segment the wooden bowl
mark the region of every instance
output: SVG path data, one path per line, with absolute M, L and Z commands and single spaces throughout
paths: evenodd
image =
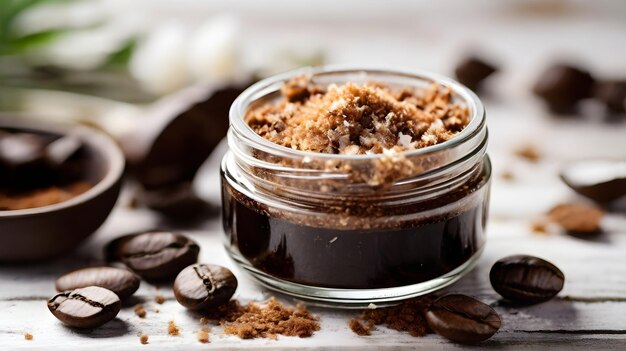
M 82 141 L 85 154 L 85 179 L 94 185 L 87 191 L 68 200 L 51 205 L 21 210 L 0 211 L 0 261 L 5 262 L 34 261 L 55 258 L 74 249 L 103 223 L 110 213 L 118 197 L 125 164 L 125 159 L 118 145 L 107 135 L 94 129 L 82 126 L 60 124 L 22 119 L 8 119 L 3 116 L 0 120 L 0 128 L 9 128 L 15 130 L 39 134 L 62 136 L 70 132 Z

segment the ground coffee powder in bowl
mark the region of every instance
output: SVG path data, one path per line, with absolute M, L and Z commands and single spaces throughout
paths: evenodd
M 258 279 L 274 288 L 300 297 L 334 303 L 361 304 L 365 301 L 390 301 L 409 297 L 450 284 L 471 266 L 484 245 L 484 229 L 491 169 L 485 151 L 487 134 L 482 104 L 472 92 L 451 80 L 431 75 L 382 70 L 314 69 L 303 75 L 302 71 L 268 79 L 250 88 L 236 100 L 231 111 L 230 150 L 222 162 L 223 220 L 229 253 Z

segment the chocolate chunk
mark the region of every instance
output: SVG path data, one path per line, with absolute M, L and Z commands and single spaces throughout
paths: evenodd
M 229 269 L 217 265 L 201 264 L 194 264 L 181 271 L 176 278 L 174 283 L 173 290 L 176 298 L 179 303 L 189 309 L 194 310 L 206 309 L 227 303 L 236 291 L 238 284 L 236 278 Z
M 514 302 L 526 304 L 533 304 L 543 302 L 549 300 L 558 294 L 562 290 L 565 280 L 564 275 L 556 266 L 549 262 L 537 257 L 524 255 L 515 255 L 498 260 L 492 267 L 490 273 L 490 280 L 494 290 L 504 297 Z
M 622 80 L 623 81 L 601 81 L 596 84 L 594 90 L 594 97 L 605 105 L 610 113 L 622 113 L 626 112 L 626 81 Z
M 541 74 L 539 79 L 533 89 L 534 94 L 543 99 L 551 111 L 557 113 L 568 113 L 573 111 L 580 100 L 587 98 L 591 96 L 594 83 L 594 79 L 590 73 L 580 68 L 563 64 L 557 64 L 550 67 Z
M 480 301 L 468 296 L 457 294 L 451 294 L 442 297 L 432 303 L 426 314 L 426 318 L 431 329 L 438 334 L 458 343 L 469 344 L 476 344 L 489 338 L 495 334 L 501 326 L 501 320 L 499 316 L 490 306 L 485 304 Z
M 63 292 L 58 294 L 48 301 L 48 307 L 52 314 L 62 322 L 71 327 L 86 329 L 98 327 L 115 318 L 119 312 L 121 307 L 121 303 L 119 298 L 116 294 L 109 290 L 104 288 L 93 286 Z
M 199 252 L 199 247 L 196 242 L 181 234 L 166 232 L 149 232 L 141 234 L 133 235 L 129 240 L 119 239 L 112 247 L 111 255 L 117 254 L 120 255 L 120 260 L 135 272 L 146 279 L 155 280 L 161 280 L 174 278 L 182 269 L 196 262 Z
M 140 280 L 138 276 L 128 270 L 110 267 L 90 267 L 76 270 L 65 274 L 57 279 L 55 284 L 57 291 L 63 291 L 92 286 L 102 287 L 112 291 L 123 300 L 129 297 L 139 288 Z
M 597 160 L 584 161 L 574 162 L 563 168 L 560 174 L 562 180 L 571 188 L 578 193 L 600 203 L 608 203 L 618 199 L 626 195 L 626 161 Z
M 604 212 L 595 206 L 577 203 L 557 205 L 548 212 L 548 218 L 562 227 L 572 234 L 592 234 L 600 232 L 600 222 L 604 215 Z
M 459 63 L 455 69 L 455 75 L 458 81 L 473 90 L 477 90 L 485 79 L 497 71 L 497 68 L 493 65 L 479 58 L 471 56 L 467 58 Z

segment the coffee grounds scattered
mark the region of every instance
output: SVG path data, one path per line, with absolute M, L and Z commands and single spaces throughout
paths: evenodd
M 148 339 L 149 339 L 148 335 L 140 335 L 140 343 L 144 345 L 148 344 Z
M 160 295 L 156 295 L 158 296 L 155 296 L 154 301 L 159 304 L 163 304 L 165 300 L 166 299 L 162 296 Z
M 548 219 L 564 228 L 566 230 L 571 233 L 586 234 L 600 232 L 600 224 L 601 220 L 604 216 L 604 212 L 600 209 L 594 206 L 580 203 L 568 203 L 555 206 L 547 214 Z
M 350 320 L 348 324 L 351 330 L 355 333 L 360 336 L 369 336 L 371 335 L 371 331 L 375 326 L 371 321 L 365 322 L 359 319 L 355 318 Z
M 531 145 L 525 145 L 515 150 L 515 155 L 528 161 L 531 162 L 535 163 L 541 160 L 542 156 L 540 152 L 535 146 Z
M 238 336 L 243 339 L 262 338 L 276 339 L 278 335 L 305 337 L 311 337 L 315 331 L 320 329 L 318 317 L 311 314 L 304 305 L 299 304 L 294 308 L 285 306 L 279 302 L 275 298 L 271 298 L 267 303 L 260 305 L 252 302 L 242 306 L 237 300 L 232 300 L 227 304 L 221 306 L 203 317 L 207 319 L 200 321 L 217 320 L 222 325 L 226 334 Z
M 140 304 L 139 304 L 134 307 L 134 312 L 137 316 L 141 318 L 145 318 L 146 316 L 146 311 L 142 305 Z
M 543 221 L 536 221 L 531 223 L 531 229 L 534 233 L 541 234 L 547 234 L 548 232 L 547 223 Z
M 210 342 L 209 335 L 209 329 L 205 327 L 205 328 L 200 329 L 197 336 L 199 342 L 202 343 L 208 343 Z
M 428 326 L 425 316 L 428 306 L 435 300 L 435 296 L 427 295 L 402 302 L 400 305 L 389 307 L 364 310 L 360 316 L 351 320 L 348 324 L 352 331 L 359 335 L 364 336 L 370 335 L 375 325 L 384 325 L 388 328 L 409 333 L 411 336 L 418 337 L 424 336 L 432 332 Z
M 176 325 L 173 320 L 168 322 L 168 334 L 172 336 L 177 336 L 180 334 L 180 330 Z
M 27 332 L 25 332 L 24 335 L 24 339 L 29 341 L 33 340 L 33 335 L 31 333 Z

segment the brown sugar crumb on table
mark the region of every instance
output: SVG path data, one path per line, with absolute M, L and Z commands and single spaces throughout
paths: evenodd
M 172 336 L 177 336 L 180 334 L 180 330 L 176 325 L 173 320 L 168 322 L 168 334 Z
M 319 318 L 311 314 L 304 305 L 298 305 L 294 308 L 284 306 L 273 297 L 264 305 L 258 305 L 254 303 L 250 303 L 244 306 L 239 305 L 242 310 L 228 316 L 231 320 L 221 320 L 220 322 L 224 327 L 224 333 L 232 335 L 236 335 L 243 339 L 262 338 L 267 338 L 276 339 L 277 335 L 307 337 L 312 336 L 314 332 L 320 329 L 319 322 Z M 236 314 L 240 315 L 233 319 Z
M 448 140 L 456 135 L 469 123 L 470 115 L 468 108 L 461 104 L 453 102 L 451 89 L 434 83 L 422 89 L 414 88 L 395 88 L 379 83 L 370 83 L 359 85 L 349 82 L 339 86 L 332 84 L 324 88 L 314 84 L 305 77 L 297 77 L 286 83 L 281 91 L 284 98 L 275 104 L 266 104 L 255 107 L 248 111 L 246 122 L 258 134 L 264 138 L 277 144 L 297 150 L 334 154 L 379 154 L 390 150 L 397 152 L 412 150 L 437 144 Z
M 360 316 L 349 322 L 350 328 L 359 335 L 370 335 L 368 334 L 359 334 L 365 331 L 369 333 L 374 325 L 384 325 L 391 329 L 407 332 L 412 336 L 417 337 L 425 336 L 431 332 L 426 320 L 425 315 L 427 308 L 434 299 L 432 296 L 424 296 L 405 301 L 399 305 L 390 307 L 372 309 L 364 310 Z M 359 322 L 363 327 L 370 328 L 364 330 L 360 329 L 356 322 Z
M 371 330 L 373 329 L 375 325 L 370 321 L 365 322 L 356 318 L 349 320 L 348 325 L 352 331 L 356 334 L 360 336 L 370 336 L 371 334 Z
M 33 340 L 33 335 L 31 333 L 27 332 L 25 332 L 24 335 L 24 339 L 29 341 Z
M 515 150 L 515 155 L 526 160 L 530 162 L 535 163 L 541 160 L 542 156 L 540 151 L 535 146 L 531 145 L 525 145 Z
M 144 307 L 140 304 L 139 304 L 134 307 L 134 312 L 138 317 L 142 318 L 145 318 L 146 314 L 146 311 Z
M 148 344 L 149 336 L 144 334 L 140 336 L 140 343 L 144 345 Z
M 197 338 L 200 343 L 208 343 L 210 342 L 209 333 L 209 329 L 207 328 L 202 328 L 198 333 Z
M 157 295 L 156 297 L 155 295 L 154 301 L 159 304 L 163 304 L 165 300 L 165 298 L 161 295 Z

